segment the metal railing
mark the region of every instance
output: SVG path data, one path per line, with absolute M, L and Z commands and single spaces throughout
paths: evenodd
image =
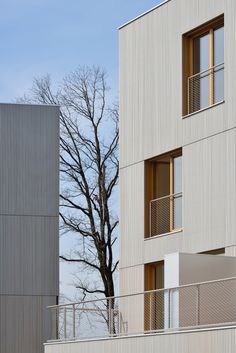
M 175 288 L 156 290 L 130 295 L 103 299 L 99 299 L 63 305 L 53 306 L 49 307 L 52 315 L 52 332 L 51 341 L 57 341 L 92 339 L 126 336 L 138 334 L 148 334 L 162 332 L 172 332 L 180 330 L 185 330 L 236 325 L 236 277 L 181 286 Z
M 150 201 L 150 211 L 149 209 L 150 220 L 149 233 L 151 237 L 164 234 L 169 233 L 182 228 L 182 192 L 170 195 L 169 195 Z
M 188 114 L 193 113 L 210 106 L 223 101 L 224 99 L 224 63 L 222 63 L 196 74 L 189 77 L 187 81 L 187 86 Z

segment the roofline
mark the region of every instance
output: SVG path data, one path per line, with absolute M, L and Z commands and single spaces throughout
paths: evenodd
M 17 106 L 24 106 L 41 107 L 55 107 L 60 108 L 60 105 L 58 104 L 54 104 L 38 103 L 32 103 L 28 102 L 30 103 L 24 102 L 0 102 L 0 107 L 4 105 Z
M 150 9 L 134 18 L 125 23 L 119 27 L 118 28 L 119 31 L 121 29 L 133 22 L 139 19 L 149 13 L 153 11 L 162 6 L 172 0 L 164 0 L 164 1 Z

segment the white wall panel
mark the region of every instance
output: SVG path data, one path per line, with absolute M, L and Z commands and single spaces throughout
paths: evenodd
M 235 245 L 236 241 L 236 218 L 235 220 L 236 209 L 236 128 L 229 131 L 184 147 L 183 158 L 183 207 L 184 219 L 183 224 L 184 228 L 183 251 L 192 252 L 198 252 Z
M 236 122 L 235 116 L 229 113 L 235 105 L 232 95 L 236 74 L 236 70 L 232 60 L 236 55 L 236 48 L 230 44 L 234 42 L 235 33 L 231 30 L 235 23 L 236 3 L 232 0 L 221 1 L 209 0 L 191 0 L 185 1 L 173 0 L 124 27 L 120 31 L 120 78 L 121 106 L 120 110 L 121 120 L 121 166 L 127 166 L 182 146 L 187 141 L 202 137 L 203 126 L 207 127 L 204 131 L 204 136 L 235 126 Z M 225 12 L 225 68 L 225 107 L 216 107 L 205 112 L 188 118 L 188 120 L 182 120 L 182 35 L 187 32 Z M 195 125 L 199 126 L 196 118 L 201 115 L 210 118 L 195 131 Z M 225 114 L 222 118 L 222 109 Z
M 120 252 L 121 256 L 120 261 L 120 268 L 130 266 L 130 265 L 143 263 L 143 250 L 144 228 L 144 163 L 140 163 L 128 168 L 121 169 L 120 174 L 120 223 L 121 221 L 120 230 L 122 235 L 120 238 Z
M 132 337 L 126 337 L 119 339 L 112 339 L 96 341 L 73 342 L 58 344 L 49 344 L 45 346 L 45 353 L 96 353 L 94 352 L 105 353 L 109 352 L 116 353 L 145 353 L 143 352 L 155 353 L 159 351 L 162 353 L 197 353 L 201 352 L 214 353 L 220 353 L 224 352 L 231 353 L 235 353 L 236 347 L 236 331 L 234 327 L 230 329 L 225 329 L 185 333 L 171 334 L 162 334 L 150 336 Z

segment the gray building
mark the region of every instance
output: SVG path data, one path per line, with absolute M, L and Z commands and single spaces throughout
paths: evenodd
M 51 327 L 50 317 L 46 309 L 48 305 L 56 304 L 59 292 L 58 255 L 59 173 L 59 108 L 54 106 L 48 106 L 16 104 L 0 104 L 0 245 L 0 353 L 43 353 L 43 342 L 48 339 Z

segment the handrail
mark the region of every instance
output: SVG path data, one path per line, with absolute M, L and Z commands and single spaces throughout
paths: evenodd
M 209 73 L 209 71 L 214 70 L 216 68 L 221 67 L 219 66 L 224 66 L 224 62 L 219 64 L 218 64 L 214 66 L 210 67 L 207 69 L 197 73 L 188 77 L 188 80 L 203 74 L 205 73 Z
M 166 199 L 167 199 L 171 197 L 175 197 L 182 196 L 182 192 L 178 192 L 178 193 L 166 195 L 159 198 L 153 199 L 149 201 L 152 202 L 161 200 Z
M 230 281 L 231 280 L 236 280 L 236 275 L 235 277 L 231 277 L 218 279 L 214 280 L 200 282 L 192 283 L 184 285 L 173 287 L 168 287 L 160 289 L 150 290 L 131 294 L 125 295 L 116 296 L 108 297 L 97 299 L 85 301 L 75 302 L 65 304 L 61 304 L 57 305 L 47 306 L 48 309 L 57 308 L 76 305 L 92 303 L 99 301 L 104 301 L 108 300 L 125 298 L 129 297 L 138 296 L 145 294 L 161 292 L 171 290 L 175 290 L 188 287 L 192 287 L 197 286 L 214 283 Z
M 211 106 L 223 100 L 224 96 L 224 88 L 223 83 L 224 77 L 223 75 L 219 81 L 219 82 L 215 80 L 217 76 L 216 75 L 222 72 L 224 76 L 224 62 L 222 62 L 207 69 L 192 75 L 187 78 L 187 114 L 189 114 L 200 111 L 204 108 Z M 220 95 L 216 96 L 216 101 L 215 98 L 215 91 L 216 93 L 218 89 Z M 217 83 L 215 86 L 215 82 Z M 203 89 L 205 86 L 205 90 Z
M 209 328 L 218 325 L 225 325 L 229 326 L 231 322 L 236 322 L 236 277 L 225 278 L 188 284 L 167 288 L 147 291 L 131 294 L 78 302 L 77 303 L 61 304 L 48 307 L 51 311 L 51 315 L 52 332 L 50 341 L 67 341 L 68 339 L 79 340 L 90 338 L 95 339 L 128 336 L 135 334 L 142 334 L 158 332 L 172 332 L 176 330 L 189 329 L 199 329 L 204 326 Z M 144 309 L 139 311 L 140 307 Z

